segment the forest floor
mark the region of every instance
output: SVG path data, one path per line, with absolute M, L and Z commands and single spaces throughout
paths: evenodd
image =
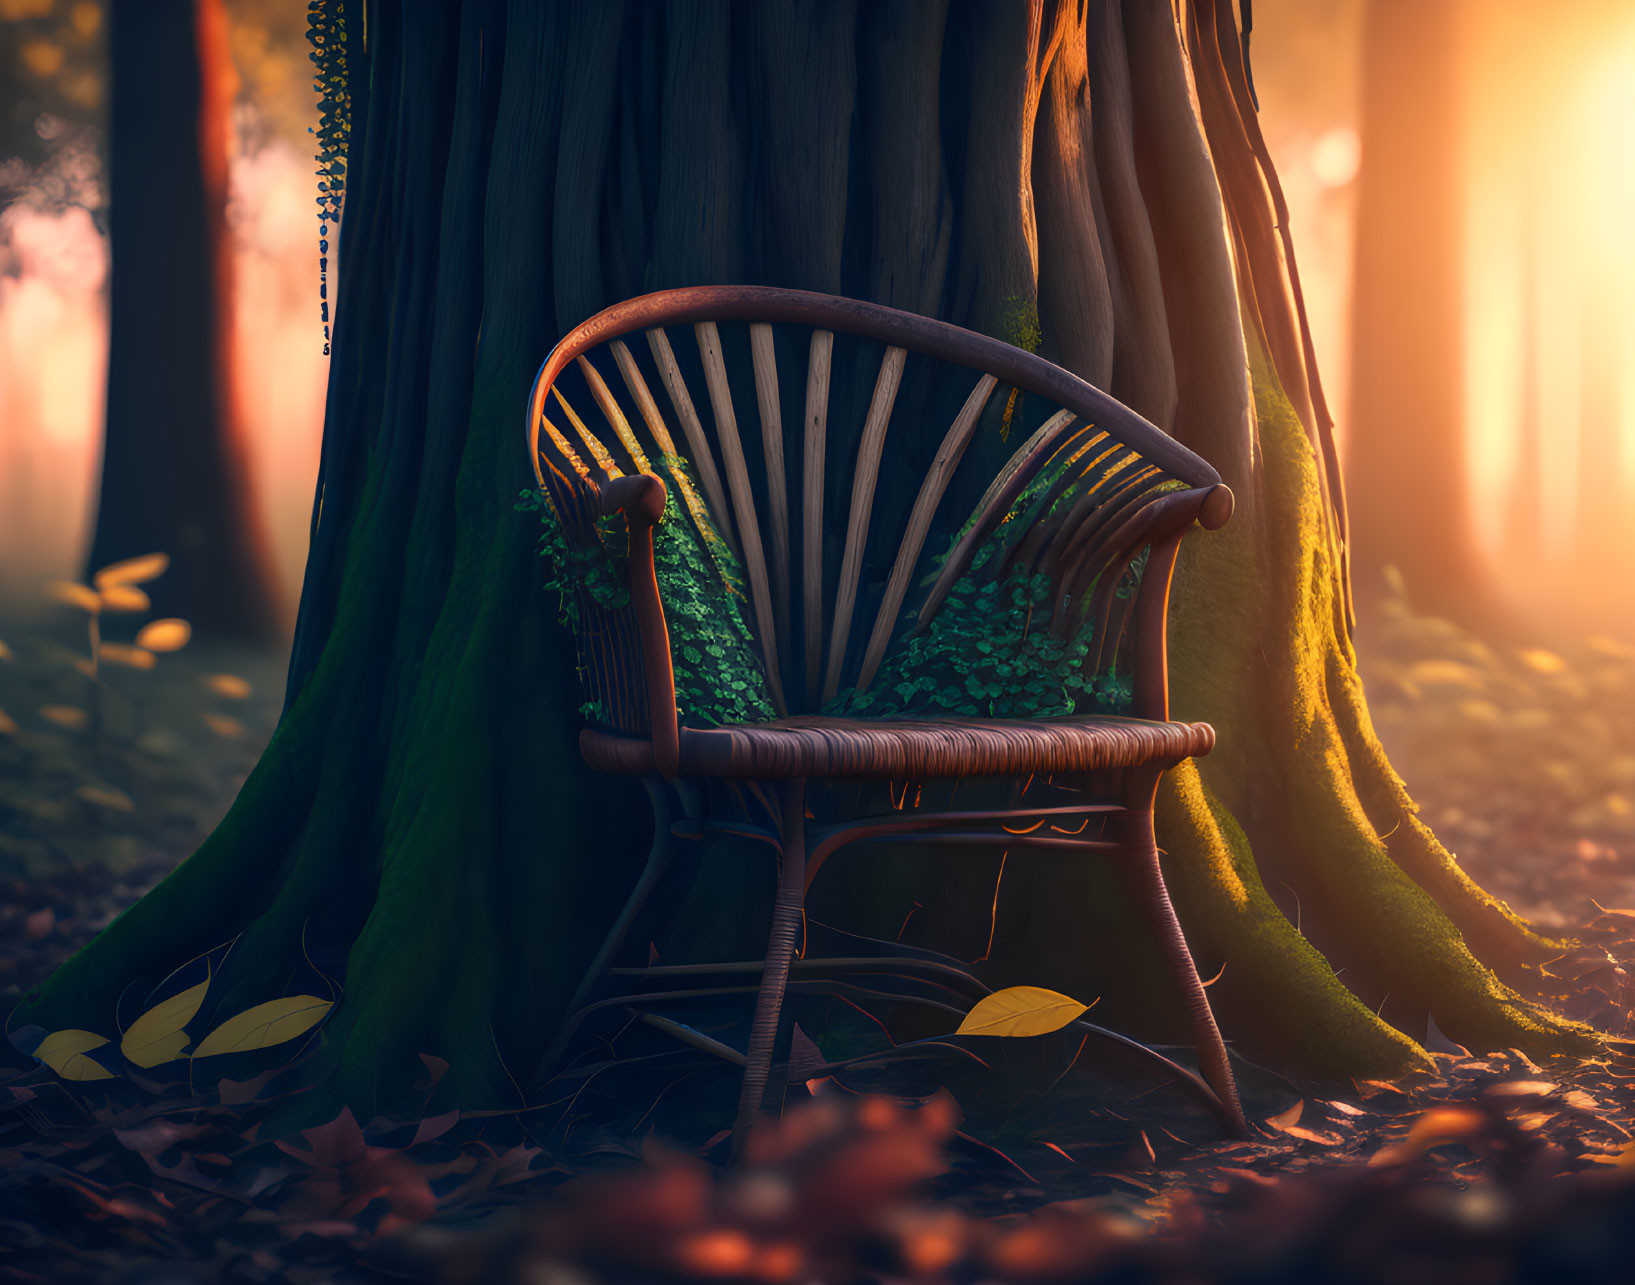
M 911 1106 L 828 1082 L 754 1141 L 742 1165 L 723 1171 L 653 1142 L 568 1154 L 567 1137 L 513 1141 L 450 1117 L 359 1125 L 346 1115 L 297 1144 L 257 1141 L 255 1084 L 224 1081 L 200 1097 L 158 1092 L 141 1104 L 70 1092 L 41 1067 L 0 1068 L 0 1280 L 159 1282 L 388 1280 L 574 1282 L 671 1279 L 814 1280 L 1399 1281 L 1626 1281 L 1635 1257 L 1635 1059 L 1616 1041 L 1603 1060 L 1541 1067 L 1515 1052 L 1475 1057 L 1449 1044 L 1433 1050 L 1438 1072 L 1397 1084 L 1362 1082 L 1313 1090 L 1243 1067 L 1254 1138 L 1226 1143 L 1199 1112 L 1141 1092 L 1097 1112 L 1094 1129 L 986 1131 L 946 1093 Z M 1427 818 L 1476 880 L 1573 946 L 1530 978 L 1534 993 L 1617 1038 L 1635 1033 L 1635 646 L 1597 637 L 1565 651 L 1499 649 L 1393 602 L 1367 632 L 1362 666 L 1378 730 Z M 276 658 L 184 648 L 143 671 L 106 667 L 96 704 L 75 636 L 0 624 L 0 1010 L 30 988 L 189 853 L 225 812 L 277 721 L 283 666 Z

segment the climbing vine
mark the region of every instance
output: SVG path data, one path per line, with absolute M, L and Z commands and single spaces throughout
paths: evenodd
M 1031 521 L 1070 509 L 1090 478 L 1073 453 L 1021 491 L 993 537 L 976 554 L 924 630 L 910 631 L 887 654 L 869 689 L 844 689 L 821 712 L 837 717 L 1045 717 L 1092 713 L 1127 714 L 1133 702 L 1133 679 L 1109 658 L 1104 669 L 1092 669 L 1097 638 L 1085 611 L 1092 592 L 1081 594 L 1079 611 L 1064 632 L 1052 632 L 1054 580 L 1018 559 L 999 574 L 1010 540 Z M 679 718 L 686 725 L 706 726 L 774 719 L 761 662 L 741 607 L 743 574 L 736 558 L 704 514 L 679 504 L 669 506 L 654 533 L 655 570 L 669 630 Z M 585 600 L 608 612 L 627 609 L 624 524 L 617 516 L 598 520 L 595 541 L 572 548 L 544 492 L 522 492 L 518 509 L 538 512 L 544 528 L 539 549 L 552 570 L 544 586 L 559 595 L 560 620 L 581 638 Z M 686 461 L 666 454 L 657 460 L 677 495 L 696 491 Z M 1126 600 L 1137 591 L 1148 555 L 1143 549 L 1124 571 L 1114 594 Z M 580 708 L 589 718 L 602 719 L 604 713 L 592 699 Z M 975 517 L 949 543 L 951 553 Z M 932 577 L 946 560 L 946 553 L 933 560 Z M 901 625 L 911 627 L 916 615 L 905 612 Z
M 318 218 L 320 223 L 319 296 L 324 338 L 324 356 L 330 354 L 329 259 L 331 227 L 338 229 L 344 199 L 350 119 L 347 52 L 347 29 L 344 0 L 310 0 L 308 7 L 308 40 L 312 47 L 309 57 L 316 67 L 313 84 L 318 97 L 319 122 L 314 132 L 317 140 Z

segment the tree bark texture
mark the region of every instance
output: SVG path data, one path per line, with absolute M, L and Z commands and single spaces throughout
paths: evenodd
M 1213 721 L 1221 748 L 1169 776 L 1158 807 L 1165 873 L 1203 973 L 1223 1029 L 1241 1050 L 1304 1072 L 1384 1074 L 1418 1061 L 1426 1017 L 1471 1047 L 1561 1048 L 1589 1037 L 1517 998 L 1477 958 L 1512 966 L 1547 946 L 1467 880 L 1423 825 L 1371 732 L 1349 641 L 1343 502 L 1278 187 L 1248 97 L 1232 7 L 1223 0 L 951 5 L 932 3 L 559 4 L 478 0 L 459 6 L 369 6 L 367 54 L 354 52 L 349 193 L 319 499 L 284 720 L 236 806 L 202 850 L 24 1003 L 18 1021 L 106 1027 L 122 991 L 238 934 L 197 1020 L 200 1027 L 256 1002 L 333 982 L 343 988 L 305 1071 L 319 1090 L 298 1100 L 305 1124 L 346 1102 L 363 1118 L 408 1094 L 423 1052 L 452 1062 L 432 1106 L 514 1105 L 647 850 L 646 814 L 633 783 L 593 777 L 578 760 L 574 649 L 543 589 L 535 525 L 512 508 L 531 475 L 521 436 L 529 380 L 558 335 L 597 309 L 641 289 L 732 280 L 838 290 L 1018 338 L 1034 323 L 1044 352 L 1127 401 L 1215 464 L 1240 498 L 1227 529 L 1187 540 L 1172 603 L 1172 716 Z M 972 958 L 992 932 L 992 976 L 1103 996 L 1100 1012 L 1139 1035 L 1185 1038 L 1185 1013 L 1112 870 L 1014 859 L 995 898 L 993 852 L 962 862 L 899 850 L 834 863 L 813 888 L 812 914 L 891 938 L 918 901 L 909 935 Z M 655 900 L 665 915 L 630 938 L 667 959 L 757 957 L 764 947 L 774 872 L 755 848 L 690 849 Z M 833 442 L 825 496 L 845 496 L 857 443 Z M 901 433 L 942 434 L 947 421 L 904 419 Z M 972 443 L 1001 461 L 1014 445 Z

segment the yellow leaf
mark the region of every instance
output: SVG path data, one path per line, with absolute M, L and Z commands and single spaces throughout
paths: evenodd
M 65 1080 L 86 1081 L 113 1078 L 113 1073 L 93 1059 L 83 1056 L 88 1051 L 105 1045 L 109 1042 L 106 1038 L 91 1032 L 77 1029 L 69 1029 L 48 1034 L 32 1054 Z
M 80 608 L 88 612 L 95 613 L 99 611 L 101 606 L 101 599 L 97 592 L 84 585 L 67 581 L 54 581 L 46 586 L 46 595 L 55 601 Z
M 187 621 L 177 618 L 164 618 L 145 625 L 137 636 L 136 645 L 154 652 L 169 652 L 178 650 L 187 644 L 191 636 L 191 627 Z
M 1545 649 L 1527 649 L 1518 654 L 1525 665 L 1539 673 L 1548 675 L 1559 674 L 1567 668 L 1566 662 L 1560 655 Z
M 1088 1010 L 1088 1006 L 1062 994 L 1047 989 L 1025 986 L 1017 986 L 998 991 L 982 999 L 967 1014 L 955 1034 L 1018 1037 L 1042 1035 L 1061 1029 Z
M 102 643 L 98 650 L 99 658 L 104 661 L 142 670 L 150 670 L 155 667 L 156 659 L 154 653 L 143 648 L 120 643 Z
M 123 812 L 134 812 L 134 804 L 128 795 L 114 788 L 91 785 L 82 785 L 75 790 L 76 797 L 95 805 Z
M 236 700 L 246 699 L 251 694 L 251 685 L 241 677 L 228 674 L 214 674 L 202 679 L 206 686 L 219 695 Z
M 99 590 L 104 590 L 112 586 L 140 584 L 153 580 L 165 572 L 169 564 L 168 554 L 154 553 L 109 564 L 95 573 L 92 581 Z
M 194 1058 L 264 1048 L 296 1038 L 318 1024 L 332 1007 L 332 1002 L 308 994 L 269 1001 L 230 1018 L 204 1037 L 194 1051 Z
M 39 714 L 49 721 L 70 730 L 81 730 L 89 723 L 89 715 L 85 710 L 70 706 L 52 705 L 39 708 Z
M 100 590 L 100 599 L 102 607 L 105 611 L 116 612 L 145 612 L 152 606 L 148 595 L 141 589 L 132 585 L 114 584 Z
M 127 1060 L 136 1066 L 148 1068 L 179 1057 L 189 1041 L 183 1029 L 195 1015 L 203 1002 L 210 980 L 208 974 L 205 980 L 159 1004 L 136 1019 L 126 1031 L 120 1045 L 121 1051 Z

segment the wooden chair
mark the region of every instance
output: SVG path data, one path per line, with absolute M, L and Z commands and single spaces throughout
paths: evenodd
M 580 986 L 545 1063 L 557 1065 L 577 1024 L 592 1011 L 716 992 L 735 969 L 756 998 L 746 1053 L 686 1032 L 744 1069 L 735 1143 L 764 1103 L 808 885 L 827 858 L 846 844 L 895 840 L 1116 854 L 1184 992 L 1211 1107 L 1235 1134 L 1246 1131 L 1226 1052 L 1163 881 L 1151 821 L 1162 770 L 1214 746 L 1209 725 L 1168 722 L 1165 628 L 1168 589 L 1179 540 L 1195 522 L 1214 530 L 1229 518 L 1233 497 L 1210 466 L 1128 409 L 1054 364 L 997 339 L 879 305 L 794 290 L 720 285 L 651 293 L 610 307 L 567 333 L 539 370 L 528 407 L 529 452 L 568 560 L 583 570 L 605 556 L 622 569 L 616 586 L 589 575 L 568 584 L 591 720 L 579 742 L 592 768 L 642 777 L 656 812 L 650 861 Z M 778 854 L 777 888 L 764 961 L 700 966 L 612 967 L 624 937 L 667 866 L 674 841 L 712 830 L 750 836 Z M 992 717 L 1010 689 L 977 676 L 970 710 L 951 697 L 929 712 L 892 711 L 893 703 L 936 687 L 892 660 L 926 653 L 959 604 L 967 627 L 1002 586 L 1046 586 L 1005 629 L 1078 665 L 1063 681 L 1117 709 L 1050 717 Z M 743 617 L 763 715 L 717 726 L 687 726 L 678 715 L 676 665 L 685 666 L 655 562 L 654 532 L 667 522 L 720 578 L 714 590 Z M 1049 776 L 1083 785 L 1082 796 L 1064 803 L 939 811 L 896 806 L 887 815 L 841 819 L 808 835 L 808 781 L 921 781 Z M 893 965 L 979 996 L 987 988 L 948 965 L 898 958 Z M 796 986 L 869 967 L 866 959 L 799 960 Z M 709 782 L 733 784 L 745 811 L 722 818 L 705 802 Z M 883 669 L 908 678 L 881 698 L 887 717 L 856 715 L 878 697 Z M 849 500 L 825 480 L 851 471 Z M 946 553 L 926 545 L 940 516 Z M 597 997 L 612 978 L 637 990 Z

